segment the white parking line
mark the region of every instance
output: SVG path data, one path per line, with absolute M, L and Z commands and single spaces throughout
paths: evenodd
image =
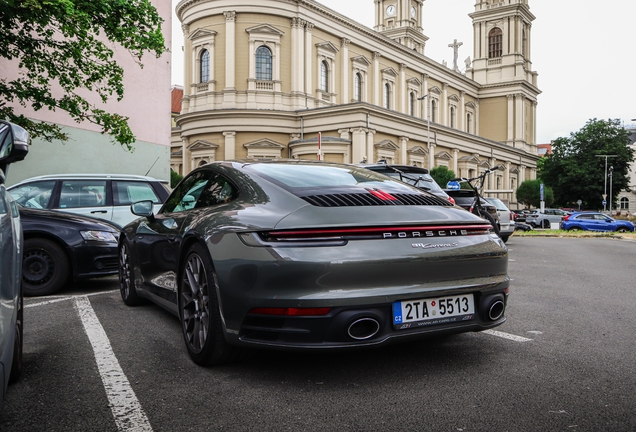
M 93 309 L 87 296 L 75 296 L 75 304 L 93 349 L 100 375 L 105 388 L 106 392 L 117 427 L 119 431 L 149 431 L 153 430 L 146 415 L 141 406 L 127 378 L 124 374 L 114 354 L 108 338 Z
M 505 339 L 512 340 L 518 342 L 525 342 L 532 341 L 532 339 L 527 338 L 493 330 L 485 330 L 480 333 L 490 334 L 489 335 L 500 337 Z
M 25 308 L 35 307 L 42 306 L 59 302 L 64 301 L 75 299 L 80 297 L 84 297 L 100 295 L 110 293 L 116 292 L 119 290 L 111 290 L 109 291 L 104 291 L 96 293 L 87 294 L 79 296 L 75 295 L 76 296 L 57 296 L 51 300 L 41 301 L 43 302 L 35 303 L 25 304 Z

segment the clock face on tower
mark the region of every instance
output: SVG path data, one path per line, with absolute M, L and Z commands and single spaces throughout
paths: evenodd
M 386 10 L 386 12 L 388 16 L 392 16 L 395 15 L 396 9 L 394 5 L 389 5 Z
M 412 18 L 416 18 L 416 11 L 415 7 L 412 6 L 411 9 L 411 14 Z

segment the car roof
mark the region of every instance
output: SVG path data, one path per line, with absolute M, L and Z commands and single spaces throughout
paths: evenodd
M 168 181 L 146 176 L 127 174 L 105 174 L 83 173 L 69 173 L 67 174 L 51 174 L 32 177 L 21 181 L 12 187 L 28 182 L 40 180 L 83 180 L 106 179 L 114 180 L 145 181 L 154 181 L 164 183 L 168 183 Z

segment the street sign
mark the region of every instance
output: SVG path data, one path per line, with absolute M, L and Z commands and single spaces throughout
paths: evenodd
M 602 196 L 605 203 L 606 197 L 607 199 L 607 194 L 602 194 Z
M 602 201 L 602 205 L 605 206 L 606 206 L 607 203 L 605 199 Z
M 449 181 L 446 188 L 450 190 L 459 190 L 461 187 L 459 182 L 457 181 Z

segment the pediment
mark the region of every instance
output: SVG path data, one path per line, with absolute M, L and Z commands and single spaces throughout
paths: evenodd
M 412 85 L 420 87 L 419 86 L 421 85 L 421 81 L 418 79 L 414 77 L 413 77 L 408 80 L 407 79 L 407 83 Z
M 489 164 L 488 160 L 484 160 L 479 162 L 479 165 L 483 167 L 490 168 L 490 162 Z
M 394 143 L 393 141 L 386 139 L 388 140 L 383 140 L 375 144 L 374 147 L 379 148 L 393 150 L 398 150 L 399 146 Z
M 420 155 L 424 155 L 428 154 L 428 153 L 427 149 L 422 146 L 416 146 L 409 148 L 406 153 Z
M 339 49 L 332 43 L 328 41 L 320 43 L 319 43 L 315 45 L 317 49 L 321 49 L 334 53 L 338 53 Z
M 429 89 L 429 94 L 432 93 L 437 94 L 435 95 L 440 95 L 442 93 L 439 87 L 435 86 L 434 86 Z
M 246 32 L 251 34 L 252 33 L 267 34 L 280 36 L 284 35 L 284 33 L 273 26 L 268 24 L 259 24 L 261 25 L 254 26 L 246 29 Z
M 465 105 L 465 107 L 473 109 L 477 108 L 476 107 L 476 105 L 471 101 L 472 102 L 467 102 Z
M 353 63 L 356 63 L 368 66 L 372 64 L 371 63 L 365 56 L 361 55 L 351 59 Z
M 393 68 L 391 67 L 389 67 L 382 70 L 382 74 L 389 75 L 395 77 L 399 76 L 398 75 L 397 71 Z
M 438 159 L 451 160 L 452 158 L 451 154 L 446 151 L 442 151 L 438 153 L 434 156 Z
M 205 37 L 213 37 L 217 35 L 216 31 L 199 28 L 198 28 L 187 37 L 191 40 L 193 40 Z
M 457 95 L 453 94 L 449 96 L 448 99 L 456 102 L 459 102 L 459 97 Z
M 191 151 L 195 150 L 210 149 L 218 149 L 219 145 L 213 143 L 208 141 L 202 140 L 196 140 L 187 147 Z
M 248 143 L 244 144 L 244 147 L 249 149 L 250 148 L 275 148 L 280 149 L 284 148 L 284 146 L 270 139 L 266 138 L 258 140 Z
M 470 162 L 479 164 L 480 162 L 479 158 L 473 155 L 469 155 L 471 156 L 464 156 L 459 158 L 458 161 L 461 162 Z

